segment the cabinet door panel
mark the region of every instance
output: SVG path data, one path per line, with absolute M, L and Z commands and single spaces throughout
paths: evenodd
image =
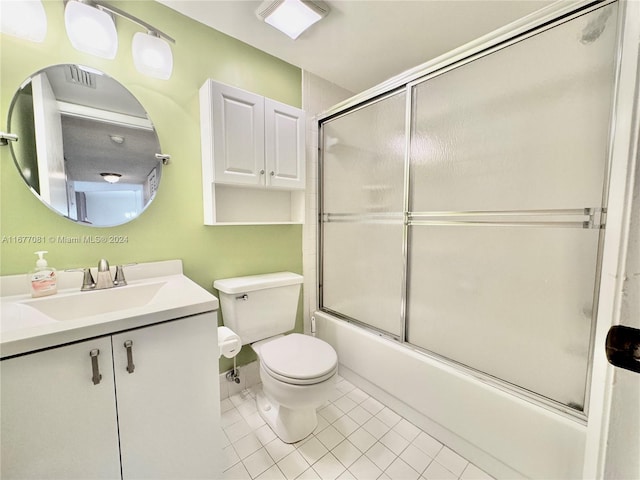
M 217 322 L 214 314 L 205 314 L 124 333 L 113 336 L 114 362 L 116 381 L 123 479 L 151 478 L 156 479 L 221 478 L 219 461 L 221 452 L 218 442 L 219 394 L 217 346 Z M 125 341 L 132 341 L 131 355 L 134 368 L 133 373 L 127 372 L 128 357 Z
M 1 428 L 2 434 L 1 451 L 2 465 L 1 477 L 5 479 L 22 478 L 79 479 L 120 478 L 117 425 L 110 338 L 107 337 L 5 360 L 0 363 L 1 379 Z M 102 378 L 99 384 L 94 386 L 90 353 L 94 349 L 99 349 L 98 364 Z
M 265 98 L 265 161 L 268 186 L 283 188 L 305 188 L 304 140 L 305 128 L 304 112 L 296 108 Z
M 261 96 L 225 85 L 211 82 L 213 110 L 214 164 L 215 181 L 219 183 L 227 183 L 257 185 L 264 184 L 264 148 L 264 100 Z

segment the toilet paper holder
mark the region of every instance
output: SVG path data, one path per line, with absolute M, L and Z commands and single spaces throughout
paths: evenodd
M 229 328 L 224 326 L 218 326 L 218 340 L 219 356 L 223 355 L 227 358 L 234 358 L 238 354 L 242 347 L 242 342 L 239 336 Z

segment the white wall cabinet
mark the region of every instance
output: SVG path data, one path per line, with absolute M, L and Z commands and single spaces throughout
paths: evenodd
M 2 478 L 133 479 L 217 478 L 220 470 L 217 457 L 219 408 L 217 386 L 216 318 L 213 312 L 190 317 L 8 359 L 1 361 L 2 443 Z M 94 360 L 101 375 L 99 383 L 94 384 Z M 94 359 L 89 353 L 100 351 Z
M 304 195 L 299 192 L 305 188 L 305 116 L 302 110 L 253 93 L 208 79 L 200 90 L 201 127 L 204 215 L 204 223 L 210 225 L 224 223 L 303 223 Z

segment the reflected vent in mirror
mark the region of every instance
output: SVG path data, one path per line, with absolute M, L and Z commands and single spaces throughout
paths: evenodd
M 65 77 L 68 82 L 75 84 L 84 86 L 90 88 L 96 88 L 96 75 L 75 65 L 67 65 L 67 69 L 65 71 Z

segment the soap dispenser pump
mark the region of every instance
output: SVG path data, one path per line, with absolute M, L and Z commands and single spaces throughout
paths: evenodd
M 57 292 L 57 278 L 56 269 L 48 266 L 46 259 L 42 256 L 48 251 L 38 251 L 34 253 L 39 256 L 39 258 L 36 263 L 36 267 L 30 275 L 31 294 L 33 298 L 56 294 Z

